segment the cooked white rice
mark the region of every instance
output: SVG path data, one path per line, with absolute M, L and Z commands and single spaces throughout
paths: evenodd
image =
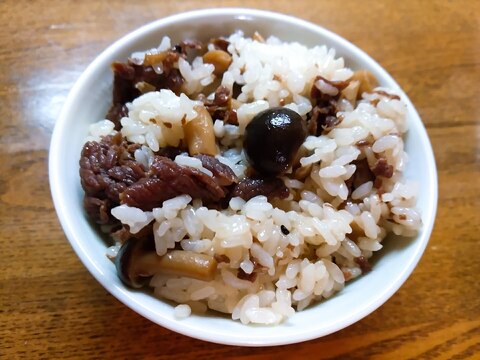
M 156 295 L 182 304 L 175 308 L 175 316 L 182 319 L 192 312 L 204 312 L 207 308 L 230 314 L 242 323 L 277 324 L 313 303 L 329 297 L 344 287 L 346 281 L 361 275 L 361 269 L 354 259 L 360 256 L 369 258 L 382 248 L 382 242 L 389 233 L 413 236 L 421 225 L 421 216 L 415 208 L 417 187 L 401 177 L 408 160 L 401 135 L 407 131 L 406 104 L 380 92 L 367 94 L 354 107 L 347 101 L 340 103 L 342 122 L 326 135 L 307 137 L 302 147 L 305 154 L 299 162 L 310 172 L 303 182 L 285 175 L 284 180 L 291 193 L 288 199 L 271 203 L 262 195 L 246 201 L 232 197 L 227 209 L 219 211 L 204 207 L 200 201 L 184 195 L 164 202 L 162 207 L 148 212 L 122 205 L 112 210 L 112 214 L 135 233 L 152 221 L 157 254 L 162 255 L 179 244 L 183 249 L 209 255 L 225 255 L 230 261 L 219 263 L 215 279 L 208 282 L 187 278 L 171 278 L 158 273 L 150 281 Z M 242 85 L 238 115 L 239 126 L 228 125 L 216 120 L 214 128 L 221 152 L 217 159 L 231 167 L 238 176 L 242 177 L 247 163 L 241 150 L 241 137 L 248 122 L 260 111 L 283 104 L 305 116 L 312 108 L 308 95 L 317 74 L 329 80 L 347 80 L 352 74 L 341 58 L 336 58 L 334 50 L 321 45 L 310 49 L 297 43 L 284 43 L 272 36 L 263 43 L 244 37 L 242 33 L 234 33 L 228 39 L 233 62 L 220 80 L 230 90 L 235 82 Z M 150 165 L 153 152 L 166 145 L 177 146 L 183 137 L 182 121 L 189 121 L 195 117 L 194 105 L 200 104 L 186 96 L 197 93 L 214 81 L 213 67 L 203 63 L 200 57 L 191 65 L 184 61 L 178 65 L 186 81 L 186 93 L 179 96 L 168 90 L 146 93 L 128 104 L 129 116 L 122 119 L 122 133 L 128 140 L 144 145 L 135 154 L 136 159 L 146 166 Z M 349 194 L 346 182 L 357 169 L 352 161 L 366 159 L 373 166 L 376 155 L 384 156 L 395 171 L 391 179 L 383 179 L 383 193 L 379 195 L 371 180 L 358 187 L 349 197 L 354 201 L 346 202 Z M 92 139 L 114 132 L 112 124 L 105 120 L 90 127 Z M 179 165 L 196 167 L 210 175 L 198 160 L 183 154 L 174 159 Z M 255 266 L 252 259 L 265 270 L 252 282 L 237 278 L 238 268 L 251 275 Z M 158 51 L 170 47 L 170 40 L 165 36 Z M 364 141 L 368 145 L 357 146 L 358 141 Z M 118 247 L 109 250 L 113 257 Z M 327 90 L 328 83 L 318 84 Z M 141 58 L 142 53 L 134 53 L 134 57 Z M 393 95 L 392 90 L 382 89 Z

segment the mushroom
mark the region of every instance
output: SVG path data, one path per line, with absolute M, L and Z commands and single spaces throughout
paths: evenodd
M 173 250 L 162 256 L 157 255 L 154 245 L 154 241 L 149 238 L 142 238 L 140 239 L 130 238 L 121 247 L 115 260 L 115 263 L 118 275 L 122 282 L 131 287 L 138 288 L 143 287 L 150 277 L 158 273 L 162 273 L 173 276 L 182 276 L 207 281 L 213 280 L 217 266 L 217 261 L 211 256 L 203 254 L 199 254 L 192 251 L 177 250 Z
M 228 52 L 221 50 L 211 50 L 203 55 L 203 62 L 214 65 L 214 74 L 218 76 L 222 75 L 228 68 L 232 62 L 232 57 Z
M 254 169 L 261 174 L 267 176 L 274 176 L 283 174 L 292 166 L 298 152 L 307 135 L 307 131 L 305 123 L 301 116 L 296 112 L 288 108 L 282 107 L 274 107 L 263 111 L 255 115 L 249 124 L 246 126 L 245 131 L 243 146 L 247 158 Z
M 184 125 L 185 140 L 189 150 L 189 154 L 192 156 L 198 154 L 204 154 L 214 156 L 218 153 L 213 125 L 213 121 L 207 109 L 203 106 L 195 106 L 195 109 L 198 115 L 193 119 Z
M 370 72 L 366 70 L 359 70 L 354 72 L 354 73 L 350 80 L 351 82 L 355 81 L 359 81 L 359 86 L 357 92 L 357 99 L 361 99 L 361 95 L 365 92 L 368 93 L 372 92 L 374 88 L 378 86 L 378 81 L 374 75 Z

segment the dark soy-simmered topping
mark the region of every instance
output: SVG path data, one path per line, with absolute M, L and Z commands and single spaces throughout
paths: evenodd
M 233 197 L 241 197 L 242 199 L 247 201 L 252 198 L 259 195 L 264 195 L 270 200 L 276 198 L 283 199 L 287 198 L 289 194 L 289 190 L 281 179 L 275 178 L 245 178 L 238 183 L 234 185 L 230 195 Z
M 171 250 L 162 256 L 158 256 L 155 250 L 155 243 L 153 238 L 146 237 L 141 239 L 130 238 L 121 247 L 115 259 L 115 263 L 118 275 L 122 282 L 131 287 L 136 288 L 142 287 L 148 280 L 152 276 L 158 273 L 174 276 L 183 276 L 193 278 L 204 281 L 212 281 L 217 267 L 217 262 L 213 256 L 182 250 Z
M 270 176 L 275 176 L 286 172 L 291 166 L 299 149 L 307 134 L 306 125 L 300 115 L 291 109 L 280 107 L 268 109 L 257 114 L 247 126 L 245 132 L 243 146 L 249 161 L 254 169 L 263 175 Z

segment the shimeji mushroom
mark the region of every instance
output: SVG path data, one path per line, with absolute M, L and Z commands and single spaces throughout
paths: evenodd
M 275 107 L 263 111 L 257 114 L 246 127 L 243 145 L 247 158 L 254 169 L 264 176 L 274 176 L 283 174 L 291 167 L 297 153 L 307 134 L 306 123 L 298 113 L 288 108 L 280 107 Z
M 217 266 L 217 262 L 212 256 L 196 253 L 192 251 L 176 250 L 169 251 L 165 255 L 160 256 L 156 253 L 153 239 L 147 238 L 143 238 L 139 239 L 131 238 L 124 243 L 119 251 L 115 261 L 117 272 L 120 279 L 127 285 L 134 288 L 140 288 L 147 282 L 150 277 L 158 273 L 162 273 L 166 275 L 188 277 L 200 280 L 207 281 L 213 280 Z

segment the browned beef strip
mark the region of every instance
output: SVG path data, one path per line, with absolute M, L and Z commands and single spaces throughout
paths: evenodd
M 123 63 L 115 62 L 111 65 L 114 77 L 113 84 L 113 99 L 112 101 L 113 105 L 119 104 L 123 105 L 128 102 L 133 100 L 139 93 L 137 89 L 132 85 L 135 75 L 135 70 L 133 66 L 129 64 Z
M 101 199 L 93 197 L 85 196 L 84 201 L 84 207 L 86 212 L 90 218 L 99 224 L 108 224 L 110 221 L 110 217 L 111 201 L 108 199 Z
M 382 176 L 387 178 L 391 178 L 393 175 L 393 166 L 388 164 L 388 163 L 386 159 L 387 158 L 381 157 L 376 162 L 372 171 L 376 176 Z
M 176 156 L 177 156 L 183 153 L 182 149 L 170 146 L 162 148 L 161 148 L 154 154 L 161 156 L 166 157 L 172 160 L 174 160 Z
M 230 104 L 230 90 L 224 86 L 220 86 L 216 89 L 213 101 L 208 99 L 204 96 L 200 96 L 200 100 L 203 101 L 204 105 L 207 109 L 212 117 L 213 120 L 222 120 L 231 123 L 235 121 L 238 123 L 236 119 L 236 110 L 235 113 L 235 119 L 233 119 L 233 115 L 230 114 L 232 110 Z
M 373 92 L 386 97 L 393 100 L 401 100 L 401 99 L 398 95 L 394 94 L 391 94 L 385 91 L 381 90 L 375 90 Z
M 210 201 L 215 202 L 225 197 L 226 191 L 215 180 L 215 179 L 194 168 L 181 166 L 169 159 L 156 156 L 151 167 L 151 173 L 155 176 L 169 183 L 172 188 L 177 192 L 177 195 L 188 194 L 192 196 L 192 198 L 200 198 L 208 203 Z
M 338 94 L 334 95 L 326 94 L 317 88 L 315 84 L 312 87 L 310 96 L 314 101 L 315 105 L 308 116 L 308 129 L 310 134 L 315 135 L 321 135 L 323 131 L 328 131 L 340 123 L 340 119 L 337 118 L 336 114 L 338 111 L 337 106 L 337 102 L 340 96 L 341 92 L 349 83 L 348 81 L 330 81 L 318 75 L 314 81 L 321 80 L 334 87 L 338 90 Z
M 120 113 L 123 105 L 134 100 L 134 99 L 142 94 L 136 87 L 136 84 L 142 82 L 148 83 L 157 90 L 164 89 L 170 89 L 178 95 L 184 80 L 179 71 L 174 67 L 174 63 L 178 60 L 179 56 L 176 52 L 169 51 L 163 63 L 163 73 L 159 74 L 155 72 L 153 67 L 149 65 L 139 65 L 132 62 L 127 63 L 113 62 L 112 67 L 114 76 L 113 89 L 113 104 L 108 113 L 107 118 L 111 119 L 114 123 L 118 123 Z
M 207 155 L 202 154 L 198 154 L 193 157 L 200 159 L 204 168 L 212 172 L 213 176 L 217 183 L 221 186 L 228 186 L 239 181 L 232 169 L 228 166 L 222 163 L 214 157 Z
M 218 264 L 219 263 L 230 263 L 230 260 L 226 255 L 222 254 L 214 254 L 214 257 Z
M 357 257 L 354 259 L 355 261 L 359 266 L 362 272 L 362 273 L 366 273 L 372 270 L 372 266 L 369 262 L 368 259 L 363 256 L 359 256 L 361 257 Z
M 133 144 L 129 144 L 122 138 L 120 133 L 116 135 L 104 137 L 100 142 L 87 142 L 82 151 L 80 162 L 80 173 L 82 186 L 85 191 L 85 208 L 87 212 L 95 221 L 103 224 L 116 222 L 110 214 L 110 209 L 121 203 L 147 210 L 161 206 L 165 200 L 184 194 L 201 199 L 205 205 L 215 207 L 224 206 L 232 196 L 240 196 L 247 200 L 257 195 L 266 195 L 269 199 L 276 198 L 285 198 L 289 194 L 288 190 L 280 179 L 245 179 L 240 184 L 236 184 L 238 180 L 231 168 L 209 155 L 196 155 L 206 169 L 212 171 L 212 177 L 194 168 L 181 166 L 168 157 L 155 155 L 151 166 L 147 171 L 142 164 L 135 161 L 133 153 L 140 146 Z M 161 149 L 158 153 L 170 155 L 173 159 L 177 151 L 169 149 Z
M 174 46 L 174 49 L 178 52 L 184 55 L 187 55 L 187 50 L 190 49 L 197 50 L 201 50 L 202 48 L 202 44 L 200 41 L 191 39 L 187 39 L 182 41 L 178 44 Z
M 375 180 L 375 176 L 370 169 L 367 159 L 360 160 L 356 160 L 351 163 L 357 167 L 354 173 L 346 182 L 347 187 L 349 188 L 350 194 L 358 187 L 366 182 Z
M 107 173 L 113 179 L 119 182 L 123 182 L 126 186 L 130 186 L 145 176 L 144 166 L 135 161 L 131 161 L 127 161 L 122 165 L 115 166 L 109 169 Z
M 125 104 L 118 103 L 111 106 L 107 114 L 106 115 L 106 119 L 107 119 L 113 122 L 115 126 L 115 130 L 119 131 L 121 128 L 121 122 L 120 122 L 122 118 L 128 116 L 128 109 Z
M 235 109 L 230 109 L 232 110 L 227 110 L 224 115 L 223 120 L 225 124 L 229 124 L 238 126 L 239 125 L 238 121 L 237 112 Z
M 149 178 L 142 179 L 125 190 L 121 195 L 121 202 L 128 205 L 140 208 L 144 210 L 150 210 L 155 207 L 161 206 L 164 201 L 179 195 L 187 194 L 195 198 L 200 198 L 206 203 L 215 203 L 226 197 L 227 193 L 227 189 L 219 185 L 214 175 L 213 178 L 194 168 L 180 166 L 170 159 L 160 156 L 155 156 L 153 163 L 150 169 Z M 225 177 L 224 179 L 219 182 L 225 181 Z
M 245 178 L 233 187 L 231 194 L 232 197 L 240 197 L 246 201 L 256 196 L 260 195 L 264 195 L 270 200 L 274 198 L 278 198 L 283 199 L 289 196 L 289 191 L 281 179 L 275 178 Z
M 119 194 L 127 187 L 145 176 L 145 171 L 142 165 L 134 161 L 133 154 L 128 151 L 126 143 L 119 133 L 114 136 L 107 136 L 100 142 L 87 142 L 82 149 L 80 161 L 80 174 L 82 186 L 87 196 L 97 197 L 101 199 L 106 197 L 118 204 L 119 198 Z
M 213 104 L 214 105 L 221 107 L 228 106 L 228 104 L 230 97 L 230 93 L 229 89 L 224 86 L 220 86 L 216 89 L 214 97 Z
M 364 140 L 359 140 L 355 145 L 358 147 L 368 146 L 372 144 L 367 140 L 362 139 Z
M 141 95 L 140 91 L 134 86 L 140 82 L 145 82 L 155 87 L 155 90 L 165 89 L 169 89 L 178 95 L 183 82 L 183 78 L 178 69 L 172 68 L 165 72 L 166 65 L 164 65 L 164 73 L 160 74 L 156 73 L 152 66 L 137 65 L 130 63 L 122 63 L 116 62 L 112 64 L 113 74 L 113 106 L 120 104 L 124 105 L 126 103 L 132 101 L 136 98 Z
M 227 40 L 223 38 L 215 38 L 210 40 L 210 43 L 212 43 L 216 49 L 222 50 L 226 52 L 228 52 L 228 47 L 230 44 L 231 43 Z
M 110 234 L 115 241 L 123 244 L 123 243 L 132 238 L 139 239 L 151 236 L 153 229 L 153 222 L 150 222 L 138 232 L 134 234 L 130 232 L 128 225 L 122 225 L 111 230 Z
M 110 236 L 116 241 L 114 242 L 119 242 L 122 244 L 124 243 L 131 238 L 132 238 L 132 235 L 128 229 L 123 225 L 119 228 L 116 228 L 116 229 L 110 232 Z
M 325 131 L 329 131 L 341 121 L 336 117 L 337 110 L 336 101 L 332 99 L 328 101 L 321 101 L 314 107 L 310 113 L 310 117 L 307 125 L 309 133 L 316 136 L 321 135 Z
M 237 278 L 243 280 L 249 281 L 253 283 L 256 279 L 257 277 L 257 273 L 255 272 L 248 274 L 242 269 L 240 267 L 237 272 Z
M 142 165 L 134 161 L 133 152 L 137 147 L 128 145 L 123 139 L 120 133 L 116 135 L 104 137 L 101 142 L 87 142 L 82 149 L 80 161 L 80 172 L 81 184 L 85 192 L 84 206 L 87 213 L 94 221 L 103 224 L 111 223 L 115 220 L 110 216 L 110 209 L 119 204 L 119 196 L 126 188 L 145 176 L 145 169 Z
M 146 211 L 162 205 L 163 201 L 177 196 L 175 190 L 170 187 L 169 184 L 161 179 L 155 178 L 144 178 L 124 191 L 121 195 L 121 202 L 130 206 L 141 208 L 141 209 Z
M 375 176 L 370 169 L 368 162 L 365 158 L 361 160 L 357 160 L 352 162 L 356 167 L 355 174 L 354 172 L 353 179 L 353 189 L 357 188 L 361 185 L 369 181 L 373 181 L 375 178 Z

